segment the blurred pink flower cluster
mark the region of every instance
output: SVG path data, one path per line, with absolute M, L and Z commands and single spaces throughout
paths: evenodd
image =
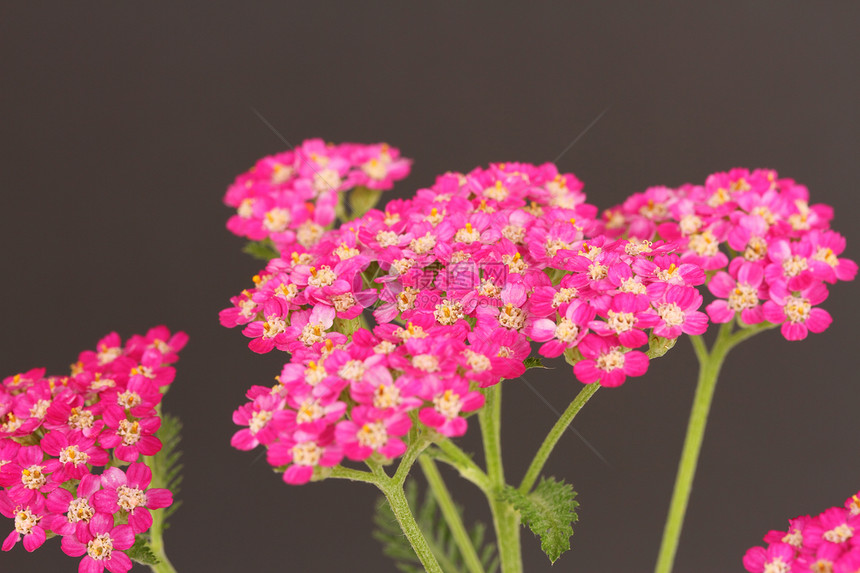
M 228 229 L 237 235 L 256 241 L 270 239 L 280 250 L 296 243 L 306 247 L 316 242 L 322 231 L 334 221 L 336 208 L 345 193 L 357 187 L 380 191 L 390 189 L 394 182 L 408 176 L 411 161 L 400 157 L 399 150 L 384 144 L 363 145 L 347 143 L 336 145 L 314 139 L 305 141 L 298 148 L 261 159 L 253 168 L 238 177 L 228 190 L 224 199 L 227 205 L 236 208 L 237 212 L 228 222 Z
M 744 567 L 751 573 L 857 573 L 860 569 L 860 491 L 846 500 L 842 507 L 831 507 L 815 517 L 802 516 L 789 520 L 788 531 L 770 531 L 764 538 L 768 548 L 754 547 L 748 550 L 743 559 Z
M 173 502 L 170 490 L 149 487 L 153 474 L 141 456 L 154 456 L 163 446 L 155 434 L 162 422 L 156 407 L 176 374 L 172 365 L 188 339 L 184 333 L 172 334 L 162 325 L 130 339 L 124 344 L 115 332 L 100 340 L 95 350 L 82 352 L 68 376 L 46 376 L 43 368 L 5 378 L 0 387 L 0 499 L 0 514 L 15 521 L 1 548 L 8 552 L 20 539 L 28 552 L 44 544 L 47 532 L 62 536 L 61 549 L 70 556 L 83 556 L 80 571 L 99 572 L 106 567 L 114 573 L 123 573 L 133 565 L 124 551 L 133 546 L 135 535 L 148 531 L 153 521 L 150 510 L 167 507 Z
M 780 178 L 774 170 L 734 169 L 728 172 L 710 175 L 704 185 L 685 185 L 678 188 L 654 187 L 632 196 L 622 205 L 605 211 L 602 218 L 608 236 L 626 236 L 647 240 L 658 236 L 679 246 L 681 262 L 695 264 L 712 275 L 707 288 L 718 299 L 707 306 L 707 312 L 714 323 L 727 323 L 737 316 L 746 325 L 768 322 L 781 325 L 782 335 L 789 340 L 802 340 L 810 332 L 822 332 L 833 321 L 828 312 L 816 307 L 828 297 L 827 284 L 854 279 L 858 266 L 851 260 L 839 258 L 845 247 L 845 237 L 829 229 L 834 209 L 824 204 L 810 204 L 808 189 L 789 178 Z

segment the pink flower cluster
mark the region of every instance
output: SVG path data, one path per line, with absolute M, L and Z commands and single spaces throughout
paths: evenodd
M 155 434 L 162 422 L 156 407 L 176 374 L 172 365 L 188 339 L 184 333 L 172 334 L 162 325 L 129 339 L 124 345 L 115 332 L 100 340 L 95 351 L 83 351 L 67 376 L 46 376 L 43 368 L 5 378 L 0 387 L 0 499 L 0 514 L 14 520 L 14 528 L 1 545 L 6 552 L 22 539 L 27 552 L 42 546 L 48 532 L 62 536 L 61 549 L 70 556 L 84 556 L 79 569 L 84 573 L 98 573 L 106 568 L 113 573 L 127 572 L 133 564 L 123 551 L 133 546 L 135 535 L 148 531 L 153 521 L 149 510 L 167 507 L 173 502 L 170 490 L 149 487 L 153 474 L 140 457 L 155 455 L 163 446 Z
M 279 250 L 285 250 L 296 243 L 306 247 L 315 242 L 327 226 L 333 224 L 338 203 L 346 192 L 358 187 L 380 191 L 390 189 L 395 181 L 405 178 L 410 170 L 410 161 L 400 157 L 399 150 L 384 144 L 365 145 L 348 143 L 336 145 L 324 143 L 321 139 L 311 139 L 304 142 L 295 149 L 261 159 L 253 168 L 238 177 L 228 190 L 224 199 L 226 204 L 237 209 L 237 213 L 228 220 L 227 228 L 235 234 L 256 241 L 270 239 Z
M 707 306 L 707 312 L 714 323 L 726 323 L 737 317 L 743 324 L 752 325 L 766 321 L 781 325 L 782 335 L 789 340 L 802 340 L 810 332 L 824 331 L 832 321 L 830 313 L 816 306 L 828 297 L 827 284 L 854 279 L 858 266 L 851 260 L 839 258 L 845 247 L 845 238 L 829 228 L 833 208 L 822 204 L 810 205 L 808 189 L 791 179 L 779 178 L 774 170 L 735 169 L 709 176 L 703 185 L 685 185 L 679 188 L 654 187 L 632 196 L 622 205 L 604 212 L 602 219 L 607 235 L 618 236 L 624 233 L 641 240 L 665 239 L 679 245 L 681 262 L 695 264 L 711 274 L 707 289 L 718 299 Z
M 751 573 L 860 573 L 860 492 L 847 499 L 842 507 L 831 507 L 816 517 L 802 516 L 789 520 L 788 531 L 770 531 L 764 538 L 768 548 L 754 547 L 748 550 L 743 559 L 744 567 Z
M 614 387 L 646 372 L 649 360 L 642 347 L 705 331 L 708 323 L 697 288 L 708 278 L 700 260 L 690 261 L 674 242 L 606 234 L 608 225 L 597 217 L 597 208 L 586 203 L 581 182 L 572 174 L 560 174 L 553 164 L 498 163 L 463 174 L 449 172 L 411 199 L 391 201 L 383 211 L 373 210 L 308 242 L 284 249 L 220 315 L 224 327 L 243 326 L 252 351 L 262 353 L 277 349 L 292 354 L 274 388 L 254 386 L 233 420 L 244 428 L 234 436 L 233 445 L 241 450 L 266 445 L 271 465 L 283 470 L 287 483 L 303 483 L 314 477 L 316 468 L 338 465 L 345 458 L 361 461 L 374 454 L 390 459 L 405 451 L 403 436 L 416 424 L 451 437 L 466 432 L 465 415 L 481 407 L 484 398 L 479 389 L 523 374 L 532 341 L 539 342 L 541 356 L 566 356 L 580 381 Z M 371 316 L 376 326 L 364 326 Z

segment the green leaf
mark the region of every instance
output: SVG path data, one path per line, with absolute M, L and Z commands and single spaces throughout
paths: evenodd
M 405 494 L 416 520 L 434 555 L 445 573 L 460 573 L 466 569 L 461 553 L 431 491 L 427 491 L 420 501 L 417 486 L 413 480 L 406 483 Z M 375 529 L 373 535 L 383 546 L 383 552 L 394 561 L 398 570 L 404 573 L 424 573 L 424 569 L 400 527 L 385 498 L 381 497 L 377 504 L 374 519 Z M 481 523 L 476 523 L 469 531 L 470 538 L 478 554 L 486 573 L 495 573 L 498 569 L 499 564 L 495 545 L 486 539 L 487 527 Z M 457 510 L 462 516 L 462 508 L 458 506 Z
M 135 538 L 135 542 L 132 547 L 125 551 L 128 557 L 135 561 L 144 565 L 155 565 L 160 562 L 147 543 L 143 535 L 137 535 Z
M 529 356 L 524 361 L 524 365 L 527 369 L 536 368 L 542 368 L 546 369 L 547 367 L 543 364 L 541 358 Z
M 243 252 L 263 261 L 268 261 L 272 259 L 280 257 L 280 253 L 269 238 L 267 238 L 261 241 L 251 241 L 247 243 L 243 249 Z
M 153 474 L 153 480 L 150 487 L 155 488 L 165 488 L 172 492 L 174 500 L 172 505 L 164 509 L 162 520 L 166 522 L 173 513 L 177 510 L 181 503 L 177 498 L 181 488 L 183 464 L 180 462 L 182 452 L 178 449 L 182 427 L 181 422 L 177 416 L 165 413 L 162 417 L 162 424 L 156 435 L 162 441 L 162 449 L 150 459 L 150 464 Z
M 551 477 L 542 479 L 536 488 L 530 494 L 524 494 L 514 487 L 508 486 L 502 491 L 502 498 L 520 511 L 523 523 L 529 527 L 534 534 L 540 537 L 542 549 L 553 563 L 558 559 L 560 555 L 570 549 L 570 538 L 573 534 L 572 524 L 579 519 L 574 509 L 579 505 L 574 499 L 576 494 L 570 485 Z
M 349 194 L 348 200 L 351 212 L 351 216 L 353 219 L 361 217 L 376 205 L 383 192 L 379 191 L 360 186 L 353 189 Z

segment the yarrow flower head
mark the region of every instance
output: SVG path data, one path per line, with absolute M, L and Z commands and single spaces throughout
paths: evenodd
M 147 489 L 153 474 L 142 456 L 155 455 L 162 447 L 161 441 L 153 435 L 161 422 L 160 401 L 175 377 L 174 363 L 188 339 L 183 332 L 171 334 L 163 325 L 131 338 L 124 344 L 115 332 L 99 341 L 95 350 L 82 351 L 68 376 L 46 376 L 43 368 L 4 378 L 0 391 L 0 513 L 15 522 L 1 549 L 8 551 L 22 538 L 25 549 L 32 551 L 42 545 L 49 534 L 62 535 L 62 550 L 70 556 L 84 556 L 80 571 L 126 572 L 132 563 L 124 551 L 132 546 L 135 534 L 147 532 L 152 524 L 150 510 L 167 507 L 172 503 L 172 493 L 165 489 Z M 144 460 L 130 465 L 126 471 L 106 465 Z
M 272 239 L 277 248 L 267 256 L 268 264 L 220 315 L 225 327 L 243 326 L 253 352 L 287 351 L 291 358 L 273 387 L 255 386 L 233 416 L 240 428 L 232 442 L 239 449 L 267 446 L 270 460 L 292 484 L 321 478 L 343 459 L 388 461 L 404 453 L 404 436 L 411 428 L 427 435 L 459 436 L 466 432 L 468 415 L 483 405 L 482 389 L 521 375 L 533 341 L 544 358 L 564 356 L 581 382 L 615 387 L 647 372 L 650 356 L 660 356 L 681 334 L 701 335 L 710 322 L 783 323 L 783 333 L 794 340 L 827 327 L 829 315 L 814 306 L 826 298 L 826 283 L 853 278 L 857 266 L 841 257 L 845 240 L 827 228 L 832 214 L 826 206 L 809 206 L 807 189 L 768 170 L 740 170 L 709 176 L 704 186 L 654 187 L 603 213 L 587 203 L 580 180 L 550 164 L 498 163 L 466 173 L 447 173 L 409 199 L 391 201 L 383 210 L 337 210 L 343 224 L 333 228 L 334 215 L 321 221 L 313 242 L 286 238 L 298 224 L 302 201 L 321 201 L 327 192 L 323 178 L 338 192 L 369 181 L 354 175 L 358 157 L 365 178 L 401 161 L 393 148 L 326 145 L 315 139 L 294 151 L 262 161 L 230 187 L 227 202 L 240 208 L 242 224 L 272 229 L 245 233 L 252 240 Z M 702 284 L 717 298 L 703 311 Z
M 768 547 L 754 547 L 749 549 L 743 557 L 743 566 L 751 573 L 797 573 L 801 572 L 822 573 L 855 573 L 860 570 L 860 500 L 860 492 L 847 499 L 843 506 L 830 508 L 815 517 L 801 516 L 790 520 L 788 531 L 771 531 L 763 538 Z

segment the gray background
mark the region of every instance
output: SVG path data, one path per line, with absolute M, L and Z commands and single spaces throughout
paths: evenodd
M 393 571 L 370 534 L 369 519 L 377 495 L 369 486 L 335 482 L 288 488 L 256 454 L 231 450 L 231 414 L 251 384 L 271 382 L 284 357 L 253 355 L 239 331 L 220 328 L 216 314 L 260 266 L 240 251 L 242 242 L 223 228 L 230 211 L 220 203 L 227 184 L 259 157 L 285 148 L 249 109 L 254 106 L 293 143 L 316 135 L 332 141 L 387 141 L 415 160 L 413 175 L 397 188 L 402 195 L 431 184 L 436 174 L 504 160 L 551 161 L 606 107 L 607 113 L 558 163 L 584 180 L 589 201 L 605 208 L 652 184 L 676 185 L 736 166 L 768 166 L 809 185 L 814 200 L 836 206 L 835 227 L 849 239 L 849 256 L 858 259 L 858 67 L 857 2 L 722 2 L 683 10 L 680 3 L 557 3 L 444 5 L 261 3 L 149 2 L 4 5 L 0 12 L 0 140 L 3 337 L 0 354 L 3 376 L 40 365 L 62 374 L 78 354 L 113 329 L 125 337 L 161 322 L 191 334 L 165 407 L 185 420 L 186 473 L 182 507 L 167 535 L 168 551 L 179 571 Z M 790 517 L 841 503 L 859 487 L 856 368 L 857 285 L 838 284 L 824 306 L 836 316 L 831 329 L 802 343 L 786 343 L 775 331 L 760 335 L 731 354 L 717 393 L 677 565 L 680 572 L 740 571 L 743 552 Z M 606 466 L 571 433 L 563 439 L 547 470 L 573 482 L 582 502 L 572 550 L 552 570 L 602 573 L 650 571 L 655 559 L 696 376 L 691 348 L 686 340 L 642 377 L 614 390 L 601 390 L 575 424 L 610 462 Z M 522 383 L 508 382 L 504 402 L 504 443 L 509 475 L 518 480 L 554 416 Z M 31 556 L 20 545 L 0 558 L 2 571 L 76 571 L 78 561 L 63 556 L 56 539 Z M 552 371 L 530 371 L 528 378 L 560 411 L 579 389 L 566 364 Z M 487 517 L 478 491 L 446 472 L 470 519 Z M 551 570 L 535 538 L 522 533 L 527 572 Z M 471 431 L 463 446 L 474 450 L 477 431 Z

